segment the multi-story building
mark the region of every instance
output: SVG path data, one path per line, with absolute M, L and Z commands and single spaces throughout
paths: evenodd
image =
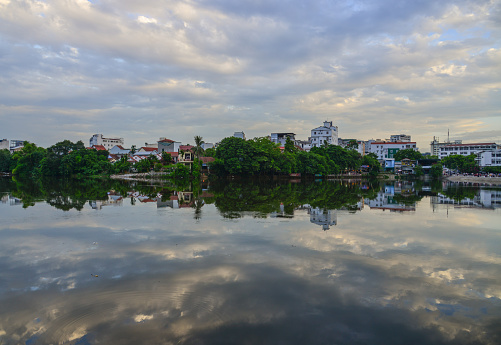
M 177 142 L 173 140 L 163 138 L 157 142 L 158 152 L 159 153 L 165 152 L 172 153 L 178 153 L 179 149 L 182 144 L 181 142 Z
M 501 166 L 501 150 L 497 150 L 480 152 L 478 155 L 477 160 L 479 164 L 480 167 L 482 167 Z
M 90 147 L 100 145 L 104 146 L 106 150 L 111 150 L 114 146 L 119 145 L 123 146 L 124 144 L 124 139 L 122 138 L 106 138 L 101 134 L 95 134 L 89 139 Z
M 393 142 L 379 141 L 375 141 L 370 143 L 371 149 L 370 147 L 370 152 L 376 154 L 379 160 L 383 160 L 389 158 L 394 158 L 394 154 L 400 150 L 411 149 L 417 151 L 416 142 Z
M 7 149 L 7 151 L 10 147 L 9 144 L 9 140 L 7 139 L 3 139 L 1 140 L 0 141 L 0 150 Z
M 472 143 L 468 144 L 451 144 L 444 146 L 440 146 L 439 159 L 442 159 L 448 156 L 453 155 L 460 155 L 467 156 L 471 154 L 478 154 L 481 152 L 494 151 L 500 149 L 500 146 L 495 143 Z
M 438 157 L 440 153 L 440 147 L 441 147 L 453 144 L 462 144 L 462 140 L 454 140 L 454 142 L 448 142 L 450 141 L 440 143 L 438 137 L 437 139 L 434 135 L 433 141 L 430 143 L 431 155 L 437 156 Z
M 391 135 L 389 141 L 392 142 L 411 142 L 411 137 L 410 135 L 400 134 L 398 135 Z
M 319 147 L 326 144 L 338 145 L 338 126 L 333 126 L 332 121 L 325 121 L 321 127 L 318 127 L 311 130 L 311 135 L 309 138 L 312 147 Z
M 271 133 L 271 135 L 270 140 L 274 143 L 281 145 L 279 146 L 284 146 L 288 137 L 295 145 L 295 133 Z

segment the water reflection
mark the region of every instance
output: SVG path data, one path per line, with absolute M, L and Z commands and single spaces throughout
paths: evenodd
M 433 198 L 443 195 L 453 199 L 480 195 L 483 188 L 458 187 L 446 184 L 431 185 L 413 181 L 337 183 L 332 181 L 291 184 L 274 181 L 262 182 L 234 182 L 197 186 L 153 186 L 145 184 L 103 184 L 103 193 L 88 186 L 82 191 L 63 185 L 61 202 L 57 203 L 57 189 L 12 186 L 0 190 L 3 198 L 27 198 L 34 207 L 10 206 L 10 202 L 0 204 L 0 342 L 6 344 L 103 344 L 173 343 L 188 344 L 219 344 L 223 343 L 290 344 L 498 344 L 501 340 L 501 236 L 499 232 L 500 208 L 487 212 L 481 207 L 456 208 L 432 203 Z M 400 207 L 413 207 L 413 211 L 387 212 L 369 204 L 385 198 Z M 36 195 L 29 196 L 26 190 L 35 190 Z

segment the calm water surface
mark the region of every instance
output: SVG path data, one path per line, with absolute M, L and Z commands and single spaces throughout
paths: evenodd
M 201 186 L 161 187 L 113 182 L 76 184 L 67 182 L 36 184 L 14 183 L 3 179 L 0 186 L 0 344 L 501 344 L 501 188 L 419 183 L 320 182 L 298 183 L 258 182 L 227 182 Z

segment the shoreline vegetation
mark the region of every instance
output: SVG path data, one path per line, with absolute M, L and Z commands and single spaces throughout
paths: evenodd
M 373 152 L 363 156 L 357 152 L 356 142 L 346 148 L 336 145 L 325 145 L 313 148 L 308 152 L 300 149 L 288 138 L 283 147 L 264 137 L 249 140 L 233 137 L 224 138 L 216 148 L 202 149 L 203 139 L 196 135 L 195 140 L 196 146 L 190 146 L 190 152 L 181 151 L 184 160 L 174 161 L 169 152 L 162 152 L 161 159 L 151 155 L 134 163 L 131 155 L 125 155 L 115 161 L 111 161 L 109 152 L 86 148 L 81 141 L 74 143 L 66 139 L 46 149 L 25 141 L 22 150 L 11 153 L 7 150 L 0 150 L 0 174 L 17 178 L 29 178 L 37 180 L 47 178 L 73 178 L 80 179 L 105 178 L 142 181 L 174 181 L 183 184 L 187 181 L 203 180 L 209 178 L 242 178 L 246 177 L 296 180 L 301 179 L 374 179 L 391 180 L 421 178 L 425 173 L 419 162 L 425 157 L 418 151 L 407 149 L 398 151 L 394 156 L 395 161 L 402 161 L 406 159 L 406 167 L 413 167 L 403 175 L 384 170 L 381 162 Z M 443 176 L 444 166 L 450 171 L 470 174 L 479 173 L 481 169 L 476 164 L 475 155 L 465 156 L 454 155 L 443 158 L 440 162 L 436 157 L 428 160 L 427 164 L 431 165 L 430 176 L 435 179 L 440 178 L 458 182 L 501 184 L 501 167 L 482 168 L 483 173 L 493 177 L 470 176 Z M 185 154 L 190 158 L 185 160 Z

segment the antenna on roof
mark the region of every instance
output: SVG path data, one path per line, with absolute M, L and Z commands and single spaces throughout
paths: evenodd
M 449 136 L 449 128 L 448 130 L 448 137 L 447 142 L 450 143 Z

